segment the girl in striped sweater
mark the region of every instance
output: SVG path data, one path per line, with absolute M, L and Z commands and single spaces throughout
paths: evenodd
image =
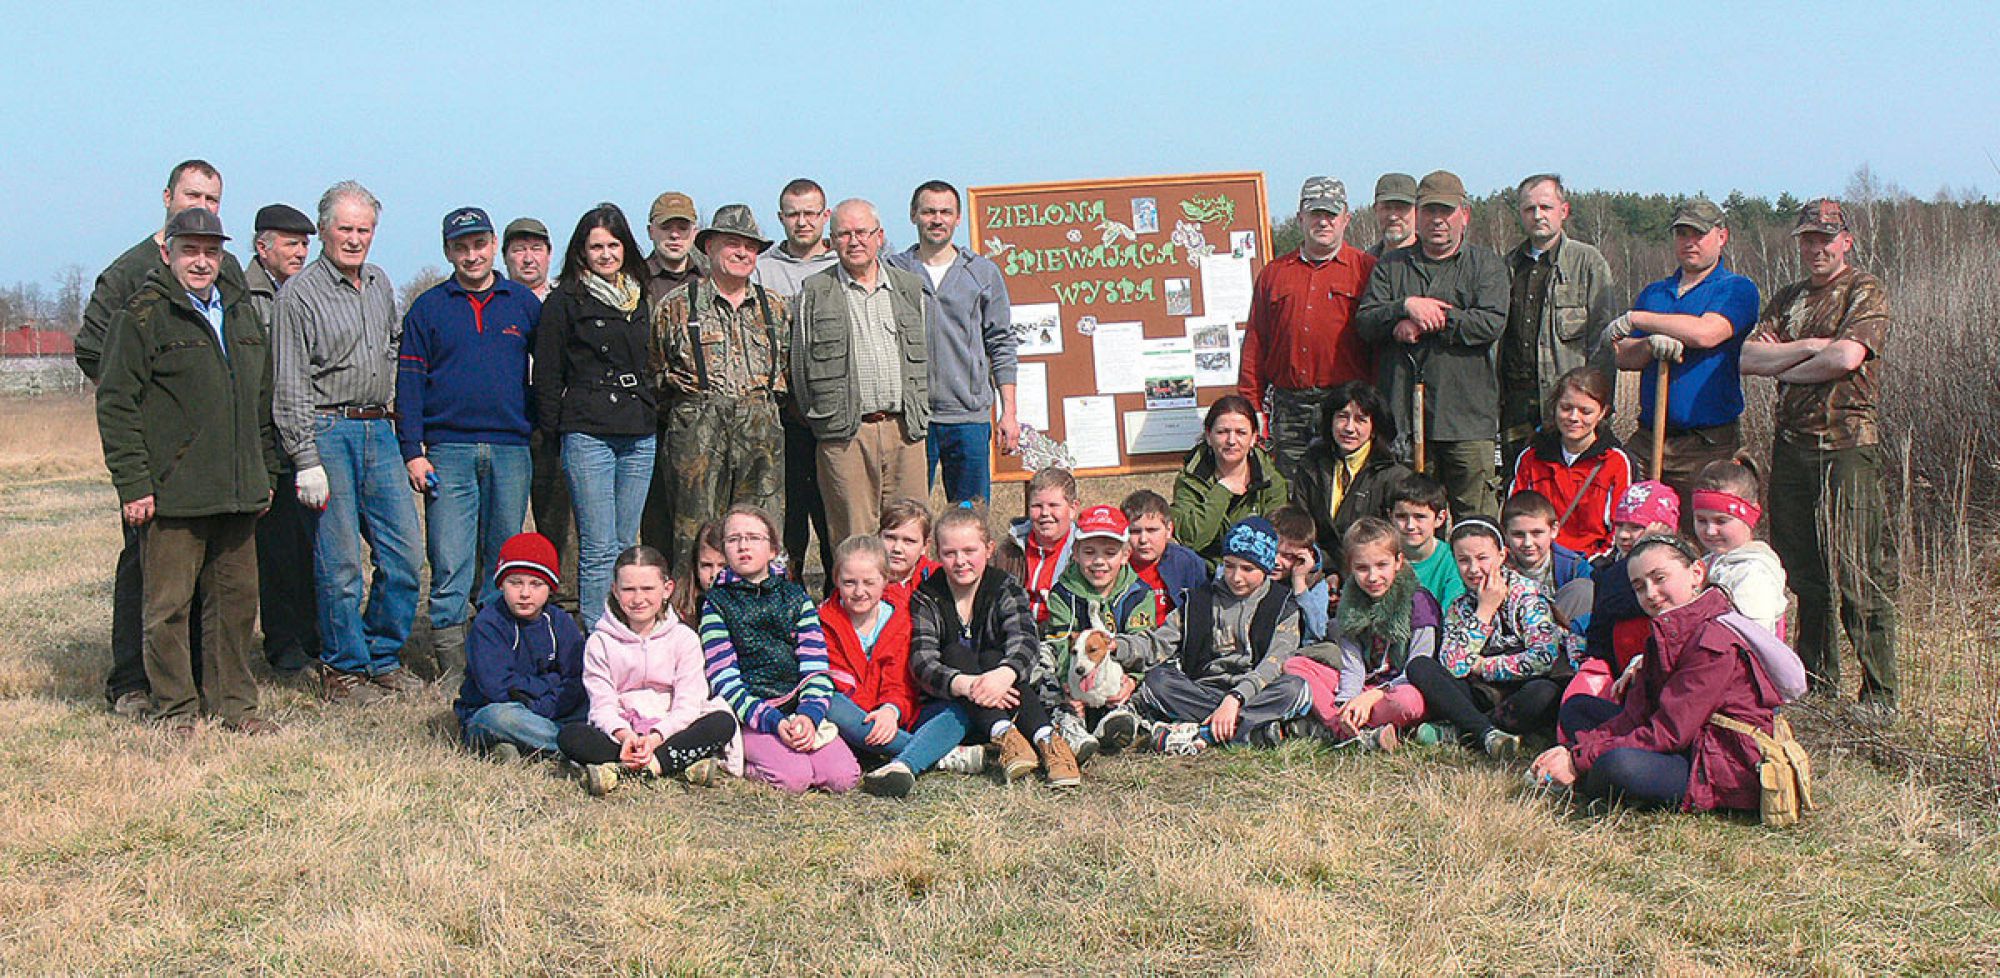
M 705 596 L 700 630 L 708 682 L 715 695 L 728 704 L 743 726 L 745 774 L 794 794 L 816 788 L 840 794 L 854 788 L 861 774 L 856 759 L 826 717 L 835 688 L 816 607 L 801 586 L 771 571 L 779 532 L 770 516 L 755 506 L 740 505 L 728 510 L 722 521 L 723 553 L 728 565 Z

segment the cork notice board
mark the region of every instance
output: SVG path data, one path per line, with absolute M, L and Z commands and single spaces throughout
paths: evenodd
M 1020 348 L 1019 412 L 1025 433 L 1019 455 L 991 454 L 996 481 L 1022 481 L 1040 467 L 1058 463 L 1085 475 L 1122 475 L 1177 469 L 1200 436 L 1200 417 L 1207 404 L 1235 389 L 1237 358 L 1254 278 L 1270 254 L 1270 234 L 1262 173 L 1249 172 L 977 187 L 966 191 L 971 246 L 998 265 L 1008 286 Z

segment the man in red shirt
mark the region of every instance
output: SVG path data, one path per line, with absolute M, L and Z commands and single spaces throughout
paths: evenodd
M 1376 260 L 1343 241 L 1350 217 L 1343 183 L 1329 177 L 1311 177 L 1302 188 L 1297 221 L 1305 235 L 1301 248 L 1267 263 L 1256 280 L 1240 361 L 1238 391 L 1269 419 L 1273 454 L 1280 471 L 1290 479 L 1311 440 L 1322 435 L 1320 416 L 1324 400 L 1338 386 L 1352 380 L 1371 381 L 1376 370 L 1368 347 L 1350 323 Z

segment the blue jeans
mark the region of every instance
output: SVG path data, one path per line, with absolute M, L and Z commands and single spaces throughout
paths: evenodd
M 848 696 L 836 693 L 830 703 L 826 718 L 834 723 L 847 743 L 856 750 L 886 756 L 902 762 L 916 775 L 926 771 L 962 742 L 969 728 L 968 715 L 964 707 L 953 701 L 930 701 L 920 708 L 917 728 L 914 733 L 899 728 L 885 745 L 871 746 L 864 742 L 870 726 L 864 712 Z
M 584 720 L 585 714 L 581 709 L 573 716 L 552 720 L 538 714 L 519 702 L 491 703 L 477 710 L 464 722 L 463 737 L 466 745 L 484 751 L 501 742 L 510 742 L 525 752 L 538 751 L 553 754 L 558 752 L 557 735 L 562 725 Z
M 591 632 L 606 609 L 614 564 L 620 552 L 635 543 L 655 464 L 656 436 L 600 436 L 573 432 L 563 435 L 563 465 L 570 485 L 579 538 L 578 597 L 584 632 Z
M 437 487 L 426 507 L 428 556 L 431 568 L 430 618 L 434 630 L 462 625 L 475 605 L 483 606 L 499 591 L 492 578 L 501 547 L 524 526 L 532 467 L 528 446 L 481 443 L 445 443 L 428 446 L 426 455 L 436 471 Z
M 990 459 L 991 427 L 990 423 L 940 423 L 933 421 L 928 428 L 927 450 L 929 483 L 936 485 L 941 466 L 947 501 L 954 504 L 973 499 L 984 501 L 990 496 Z
M 400 652 L 412 629 L 418 597 L 419 549 L 417 515 L 392 422 L 319 416 L 314 421 L 315 443 L 330 486 L 330 496 L 315 533 L 315 574 L 322 663 L 345 674 L 380 675 L 401 667 Z M 368 545 L 374 563 L 364 613 L 362 541 Z

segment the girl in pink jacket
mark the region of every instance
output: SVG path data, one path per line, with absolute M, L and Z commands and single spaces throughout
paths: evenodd
M 613 789 L 622 777 L 678 775 L 692 784 L 710 784 L 720 769 L 717 758 L 729 748 L 738 731 L 734 716 L 709 698 L 700 641 L 694 631 L 678 619 L 668 604 L 673 589 L 665 558 L 654 548 L 639 545 L 622 552 L 614 566 L 613 595 L 585 646 L 582 682 L 588 698 L 588 720 L 564 726 L 557 740 L 566 757 L 584 767 L 586 790 L 598 797 Z

